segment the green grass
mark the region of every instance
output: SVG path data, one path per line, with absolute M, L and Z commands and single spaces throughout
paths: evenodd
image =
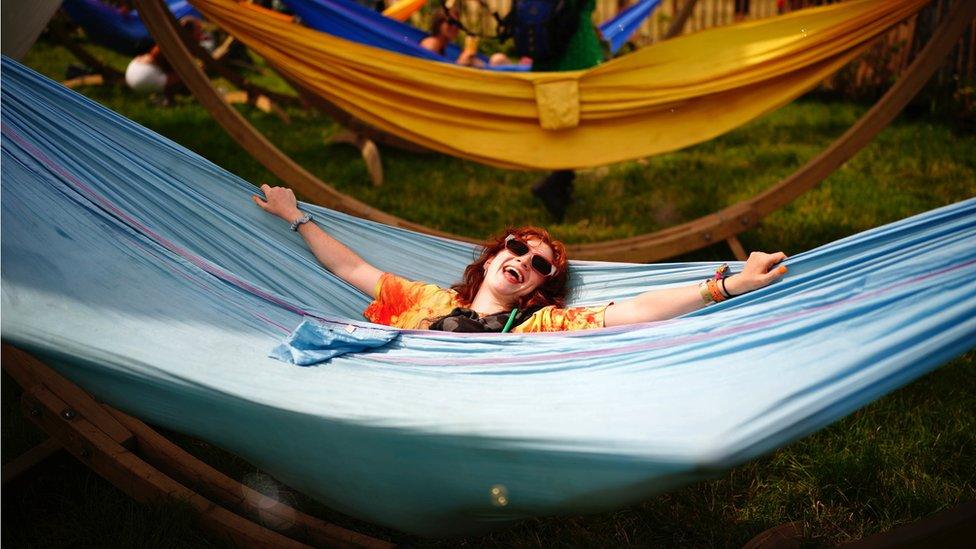
M 332 513 L 290 489 L 277 487 L 288 501 L 352 528 L 411 545 L 592 546 L 627 545 L 736 546 L 776 524 L 799 521 L 811 545 L 831 545 L 883 532 L 976 497 L 976 355 L 972 352 L 831 426 L 763 458 L 741 465 L 715 479 L 691 485 L 626 509 L 601 515 L 536 519 L 481 538 L 443 541 L 420 540 Z M 325 145 L 323 139 L 339 129 L 328 117 L 290 108 L 293 124 L 284 127 L 275 117 L 244 107 L 240 110 L 277 145 L 320 178 L 375 207 L 428 226 L 478 238 L 509 224 L 543 224 L 567 242 L 590 242 L 632 236 L 693 219 L 762 191 L 821 151 L 865 111 L 867 106 L 812 95 L 708 143 L 670 154 L 581 172 L 577 181 L 577 198 L 564 223 L 553 225 L 527 189 L 540 173 L 508 172 L 434 154 L 420 155 L 383 148 L 386 183 L 378 188 L 371 185 L 357 151 L 347 145 Z M 869 228 L 976 195 L 976 138 L 945 120 L 910 111 L 903 114 L 870 145 L 820 185 L 740 237 L 747 248 L 796 253 Z M 61 460 L 40 470 L 38 477 L 4 490 L 2 541 L 5 546 L 93 546 L 118 545 L 203 546 L 220 544 L 197 531 L 183 506 L 140 506 L 72 460 Z M 277 180 L 239 149 L 190 97 L 171 108 L 158 108 L 146 98 L 118 88 L 86 88 L 83 94 L 181 143 L 254 183 Z M 43 438 L 20 419 L 13 384 L 3 377 L 3 457 L 4 463 Z M 262 486 L 272 482 L 248 464 L 205 443 L 177 436 L 178 443 L 237 477 Z M 27 57 L 27 65 L 60 79 L 71 57 L 42 40 Z M 722 244 L 678 259 L 725 259 L 731 254 Z M 98 55 L 121 66 L 124 60 L 98 49 Z M 264 73 L 261 80 L 282 90 L 281 83 Z

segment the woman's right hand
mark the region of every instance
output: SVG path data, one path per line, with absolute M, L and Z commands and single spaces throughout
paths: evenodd
M 318 261 L 327 269 L 340 278 L 359 289 L 366 295 L 375 298 L 377 285 L 383 272 L 369 264 L 354 252 L 324 231 L 314 223 L 304 223 L 298 232 Z M 291 189 L 284 187 L 272 187 L 264 183 L 261 187 L 265 199 L 255 195 L 251 199 L 263 210 L 280 218 L 290 224 L 303 217 L 303 213 L 298 209 L 296 197 Z
M 264 194 L 264 199 L 256 195 L 252 195 L 252 200 L 265 211 L 274 215 L 289 223 L 291 223 L 303 215 L 297 206 L 297 200 L 293 192 L 290 188 L 282 187 L 272 187 L 264 183 L 260 187 Z
M 778 252 L 770 254 L 761 252 L 751 252 L 741 272 L 730 276 L 725 281 L 727 291 L 733 295 L 741 295 L 769 285 L 782 277 L 788 271 L 786 266 L 776 266 L 788 257 L 782 252 Z

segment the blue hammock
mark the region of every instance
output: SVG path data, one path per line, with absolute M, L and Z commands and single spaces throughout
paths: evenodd
M 460 48 L 453 44 L 448 45 L 445 54 L 441 55 L 421 47 L 419 43 L 428 33 L 410 25 L 387 17 L 350 0 L 283 0 L 285 4 L 298 16 L 304 24 L 316 30 L 352 41 L 420 58 L 451 63 L 461 54 Z M 658 5 L 661 0 L 641 0 L 600 25 L 599 29 L 611 47 L 611 53 L 616 53 Z M 512 70 L 527 70 L 524 66 L 515 65 L 507 67 L 488 67 L 493 69 Z M 483 62 L 487 63 L 487 59 L 480 55 Z
M 809 434 L 973 348 L 976 335 L 976 200 L 969 200 L 835 242 L 790 259 L 790 274 L 776 285 L 675 320 L 609 329 L 534 335 L 404 332 L 383 348 L 333 358 L 328 364 L 303 369 L 267 356 L 306 316 L 341 330 L 388 329 L 358 320 L 368 298 L 319 267 L 298 236 L 249 201 L 256 188 L 190 151 L 4 58 L 2 66 L 2 338 L 40 356 L 96 396 L 151 423 L 197 436 L 235 453 L 339 511 L 405 531 L 429 535 L 470 534 L 532 516 L 603 511 L 631 504 L 766 453 Z M 469 245 L 380 225 L 306 204 L 323 226 L 380 268 L 446 285 L 456 278 L 475 251 Z M 578 262 L 572 264 L 575 304 L 627 298 L 645 289 L 702 280 L 716 267 L 710 263 L 644 265 Z
M 121 12 L 117 7 L 106 4 L 98 0 L 64 0 L 62 7 L 72 20 L 82 27 L 91 40 L 120 53 L 134 56 L 148 51 L 154 45 L 154 40 L 140 19 L 136 11 Z M 166 4 L 177 19 L 190 15 L 202 17 L 186 0 L 166 0 Z

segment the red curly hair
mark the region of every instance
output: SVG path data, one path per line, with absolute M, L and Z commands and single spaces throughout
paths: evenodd
M 485 277 L 485 264 L 493 257 L 505 249 L 505 240 L 511 234 L 524 241 L 535 239 L 547 244 L 553 251 L 553 264 L 557 270 L 555 275 L 545 278 L 542 284 L 532 293 L 521 297 L 516 305 L 520 309 L 524 310 L 531 307 L 542 307 L 552 305 L 559 307 L 564 307 L 567 290 L 568 270 L 568 261 L 564 244 L 552 238 L 547 230 L 538 227 L 527 226 L 518 228 L 508 228 L 503 232 L 489 238 L 482 244 L 483 249 L 479 257 L 464 270 L 462 281 L 452 287 L 457 293 L 461 303 L 470 306 Z

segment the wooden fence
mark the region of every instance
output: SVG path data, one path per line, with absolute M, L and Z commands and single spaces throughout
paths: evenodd
M 758 19 L 772 16 L 809 6 L 834 3 L 828 0 L 699 0 L 684 28 L 686 34 L 712 27 L 725 25 L 744 20 Z M 468 28 L 480 28 L 484 34 L 491 35 L 495 28 L 495 20 L 489 15 L 492 11 L 502 15 L 507 14 L 511 6 L 512 0 L 463 0 L 462 19 Z M 662 39 L 670 23 L 686 0 L 662 0 L 660 5 L 640 28 L 633 38 L 634 45 L 641 46 Z M 597 0 L 594 21 L 598 23 L 611 17 L 636 0 Z M 435 1 L 431 6 L 439 4 Z

